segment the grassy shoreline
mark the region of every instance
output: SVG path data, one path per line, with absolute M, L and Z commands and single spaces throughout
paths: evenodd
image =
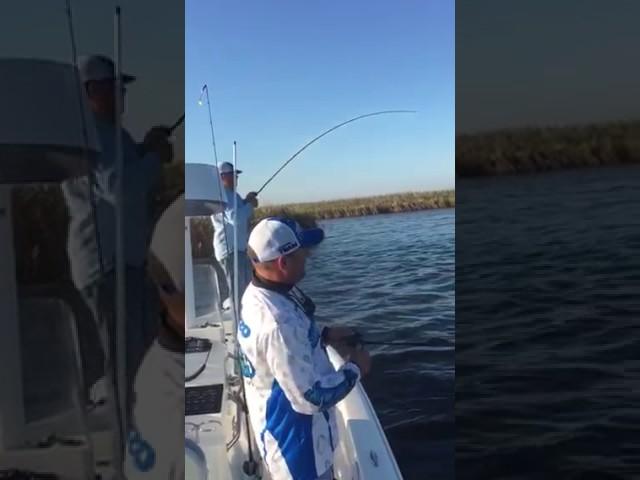
M 433 192 L 415 192 L 339 200 L 281 205 L 267 206 L 256 209 L 252 222 L 252 226 L 261 219 L 268 216 L 284 216 L 292 218 L 306 228 L 316 226 L 319 220 L 391 213 L 397 213 L 442 208 L 455 208 L 455 190 L 450 190 Z M 207 258 L 213 255 L 212 239 L 213 235 L 213 229 L 210 221 L 204 217 L 191 220 L 192 250 L 194 256 L 200 258 Z
M 509 129 L 492 132 L 457 136 L 456 141 L 456 177 L 492 176 L 535 173 L 577 168 L 640 164 L 640 121 L 628 121 L 597 124 L 593 125 L 544 128 L 531 128 Z
M 266 216 L 283 215 L 306 216 L 318 220 L 361 216 L 415 211 L 439 208 L 455 208 L 455 190 L 450 190 L 431 192 L 413 192 L 327 201 L 301 203 L 267 206 L 258 208 L 255 213 L 255 220 L 258 221 Z

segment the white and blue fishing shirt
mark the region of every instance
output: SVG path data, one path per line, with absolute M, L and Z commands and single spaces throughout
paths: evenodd
M 334 412 L 336 404 L 348 395 L 360 378 L 359 368 L 349 361 L 337 371 L 330 362 L 321 338 L 321 332 L 308 309 L 293 299 L 289 286 L 266 281 L 255 277 L 242 296 L 241 320 L 238 326 L 238 338 L 241 349 L 242 372 L 245 378 L 246 397 L 253 430 L 263 459 L 273 480 L 315 480 L 333 466 L 333 454 L 339 440 Z

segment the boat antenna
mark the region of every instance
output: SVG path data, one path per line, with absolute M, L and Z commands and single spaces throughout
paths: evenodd
M 239 298 L 238 257 L 238 237 L 237 233 L 238 227 L 237 217 L 238 207 L 237 181 L 234 180 L 234 207 L 233 222 L 234 262 L 233 266 L 234 270 L 234 284 L 233 288 L 234 302 L 233 310 L 236 323 L 234 331 L 234 339 L 237 328 L 239 321 L 239 315 L 240 309 Z M 257 465 L 253 457 L 252 445 L 252 441 L 250 433 L 244 378 L 241 372 L 241 383 L 242 397 L 245 413 L 245 418 L 248 446 L 248 453 L 249 459 L 243 463 L 243 470 L 246 475 L 254 475 L 257 470 Z M 233 141 L 233 163 L 234 175 L 237 171 L 237 142 Z M 235 358 L 239 359 L 238 351 L 239 345 L 236 339 L 235 346 Z
M 339 128 L 352 122 L 368 117 L 386 114 L 403 113 L 418 113 L 413 110 L 388 110 L 386 111 L 382 111 L 370 113 L 358 116 L 341 123 L 327 130 L 307 143 L 294 154 L 263 184 L 257 192 L 259 194 L 282 170 L 301 153 L 307 148 L 321 138 Z
M 234 315 L 236 323 L 235 328 L 237 329 L 238 325 L 239 309 L 239 302 L 238 287 L 239 283 L 238 278 L 238 237 L 237 233 L 238 229 L 237 220 L 238 205 L 237 182 L 234 177 L 233 188 L 233 251 L 234 256 L 233 260 L 234 278 L 233 292 L 234 302 Z M 237 171 L 237 144 L 235 140 L 233 143 L 233 164 L 234 176 Z

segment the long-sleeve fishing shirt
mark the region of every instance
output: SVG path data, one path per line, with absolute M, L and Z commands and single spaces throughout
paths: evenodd
M 102 152 L 91 166 L 91 192 L 89 188 L 89 176 L 83 176 L 65 181 L 61 186 L 70 214 L 68 248 L 72 277 L 77 288 L 82 289 L 99 279 L 101 275 L 101 263 L 107 273 L 115 267 L 116 234 L 116 189 L 118 178 L 116 169 L 115 142 L 116 129 L 114 125 L 95 116 L 95 122 Z M 125 262 L 128 266 L 139 267 L 143 265 L 147 256 L 148 242 L 151 226 L 149 199 L 151 189 L 160 176 L 161 170 L 160 158 L 152 152 L 141 155 L 135 142 L 128 132 L 122 129 L 123 174 L 124 252 Z
M 333 407 L 352 390 L 361 375 L 355 363 L 348 362 L 336 372 L 328 357 L 317 324 L 289 294 L 289 287 L 255 278 L 243 294 L 241 317 L 238 328 L 238 337 L 241 349 L 242 371 L 244 375 L 248 409 L 259 450 L 273 480 L 314 480 L 326 472 L 333 465 L 333 453 L 339 440 Z
M 215 214 L 211 216 L 214 229 L 213 239 L 214 251 L 217 260 L 221 261 L 233 252 L 234 242 L 233 227 L 237 217 L 238 252 L 246 252 L 249 232 L 249 221 L 254 211 L 254 207 L 243 199 L 236 193 L 237 201 L 237 210 L 234 210 L 234 193 L 232 189 L 223 188 L 223 193 L 226 204 L 224 211 Z

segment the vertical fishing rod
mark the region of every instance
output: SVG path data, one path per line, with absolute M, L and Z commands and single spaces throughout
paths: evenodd
M 212 117 L 212 113 L 207 84 L 204 84 L 201 91 L 198 101 L 198 106 L 203 106 L 203 97 L 206 99 L 209 121 L 211 137 L 214 155 L 214 164 L 216 168 L 218 186 L 219 190 L 224 197 L 225 204 L 226 206 L 227 200 L 226 195 L 218 169 L 219 168 L 216 144 Z M 223 218 L 223 233 L 227 250 L 229 252 L 229 242 L 226 229 L 224 226 L 224 218 L 227 213 L 223 210 L 222 214 Z M 233 301 L 231 289 L 231 285 L 228 285 L 230 303 Z M 219 290 L 220 298 L 222 297 L 221 293 Z M 237 325 L 237 319 L 234 318 Z
M 235 318 L 236 322 L 235 329 L 237 329 L 239 321 L 239 310 L 240 312 L 238 285 L 239 287 L 238 274 L 238 218 L 238 210 L 237 177 L 237 145 L 235 140 L 233 143 L 233 154 L 234 184 L 233 192 L 234 196 L 233 207 L 234 210 L 233 215 L 233 223 L 234 227 L 233 232 L 233 254 L 234 282 L 233 289 Z
M 71 50 L 72 63 L 74 70 L 74 77 L 78 99 L 79 112 L 81 121 L 82 133 L 84 148 L 84 155 L 85 165 L 90 169 L 88 128 L 86 114 L 83 105 L 83 87 L 79 73 L 77 48 L 76 44 L 71 0 L 66 0 L 66 10 Z M 87 445 L 91 445 L 90 431 L 88 417 L 85 407 L 85 402 L 84 397 L 86 390 L 86 383 L 84 379 L 84 366 L 79 349 L 75 356 L 77 370 L 79 374 L 79 401 L 78 408 L 82 426 L 86 439 Z M 93 448 L 88 448 L 90 465 L 95 469 L 95 458 Z M 89 180 L 88 184 L 91 200 L 92 184 Z M 74 342 L 74 346 L 80 346 L 76 334 L 76 338 Z M 111 399 L 116 398 L 111 391 Z M 114 416 L 118 426 L 117 415 Z M 107 379 L 112 378 L 107 374 Z M 96 470 L 92 470 L 94 475 Z M 95 216 L 95 207 L 93 211 Z
M 114 16 L 114 46 L 115 74 L 116 78 L 115 89 L 116 110 L 115 115 L 115 132 L 116 206 L 115 210 L 116 226 L 115 278 L 116 282 L 116 331 L 117 345 L 122 348 L 116 350 L 117 391 L 120 405 L 120 430 L 122 446 L 124 443 L 128 425 L 127 398 L 127 346 L 126 323 L 126 306 L 125 302 L 126 286 L 124 256 L 124 170 L 122 128 L 122 107 L 123 103 L 122 80 L 121 16 L 121 10 L 117 5 Z

